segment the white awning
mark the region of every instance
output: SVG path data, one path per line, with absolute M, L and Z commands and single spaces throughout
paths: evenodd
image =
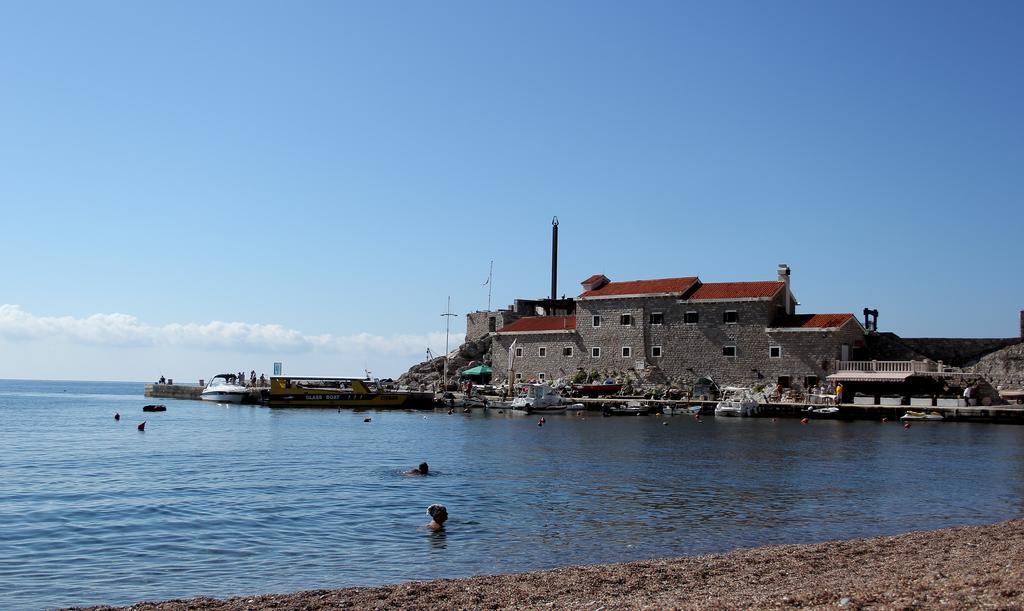
M 842 382 L 902 382 L 913 375 L 915 372 L 878 372 L 856 371 L 844 371 L 827 376 L 827 380 Z

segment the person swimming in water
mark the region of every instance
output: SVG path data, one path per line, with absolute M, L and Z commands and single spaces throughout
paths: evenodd
M 443 505 L 437 504 L 433 504 L 427 508 L 427 513 L 432 517 L 431 522 L 426 525 L 429 529 L 436 531 L 444 530 L 444 522 L 448 519 L 447 508 Z
M 423 462 L 416 468 L 410 470 L 405 473 L 407 475 L 428 475 L 429 471 L 428 463 Z

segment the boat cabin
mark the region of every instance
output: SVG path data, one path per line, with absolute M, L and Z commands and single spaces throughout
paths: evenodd
M 314 376 L 271 376 L 271 391 L 302 390 L 328 390 L 341 394 L 347 393 L 364 394 L 378 393 L 382 390 L 377 380 L 370 379 L 363 377 L 336 377 Z

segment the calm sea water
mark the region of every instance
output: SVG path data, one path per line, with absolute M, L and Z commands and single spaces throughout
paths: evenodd
M 894 423 L 737 419 L 655 418 L 549 416 L 543 428 L 531 417 L 492 413 L 340 412 L 333 410 L 286 410 L 167 400 L 168 412 L 143 414 L 142 383 L 0 381 L 0 599 L 4 608 L 38 608 L 212 595 L 220 596 L 359 585 L 723 551 L 771 543 L 807 542 L 1003 520 L 1024 515 L 1024 426 L 918 423 L 909 431 Z M 446 532 L 425 530 L 428 504 L 445 503 L 451 516 Z M 426 459 L 433 475 L 413 478 L 400 473 Z

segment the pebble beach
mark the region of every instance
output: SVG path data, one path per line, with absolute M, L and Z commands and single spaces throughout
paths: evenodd
M 235 611 L 250 609 L 523 609 L 567 608 L 592 610 L 617 609 L 847 608 L 852 609 L 954 608 L 1024 608 L 1024 519 L 982 526 L 960 527 L 890 536 L 833 541 L 815 544 L 779 545 L 737 550 L 729 553 L 601 565 L 575 566 L 535 572 L 401 583 L 378 587 L 361 587 L 217 599 L 203 598 L 139 603 L 122 609 L 165 611 L 204 609 Z M 98 611 L 116 607 L 91 607 Z

